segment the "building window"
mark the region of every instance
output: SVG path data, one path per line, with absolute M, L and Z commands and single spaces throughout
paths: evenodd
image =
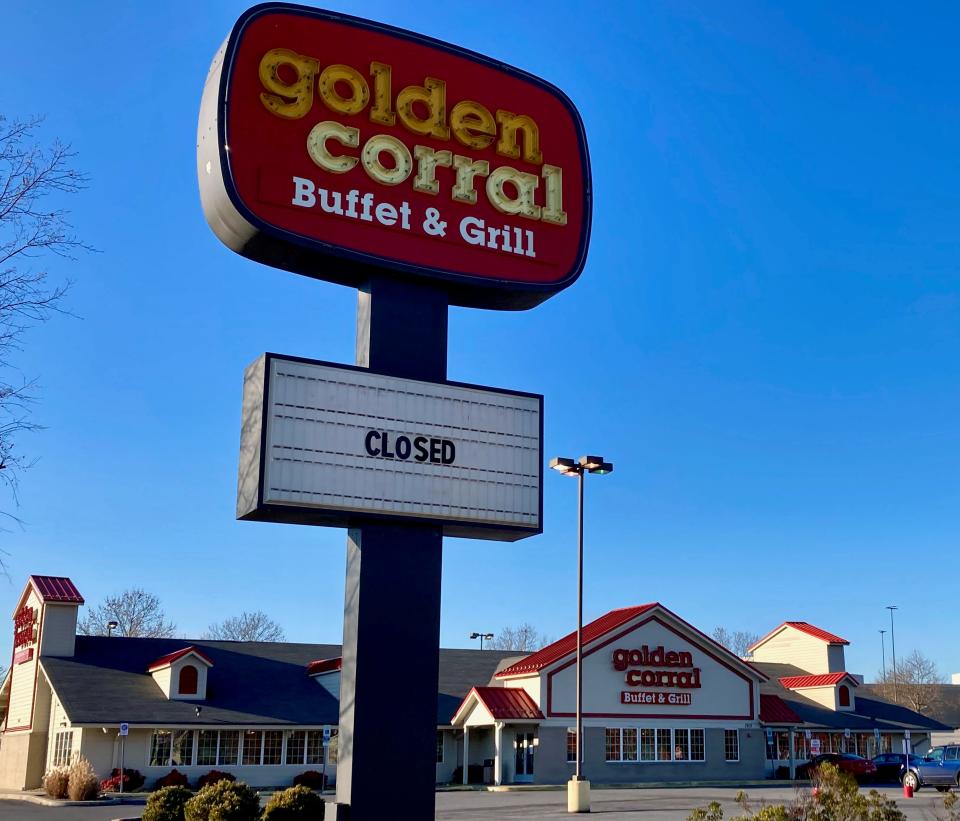
M 263 757 L 263 765 L 277 765 L 281 764 L 282 758 L 283 731 L 266 731 L 264 734 Z
M 704 729 L 690 729 L 690 761 L 705 761 L 705 752 Z
M 192 665 L 185 665 L 180 670 L 178 680 L 178 691 L 180 695 L 196 695 L 198 691 L 198 672 L 196 667 Z
M 732 730 L 728 729 L 724 731 L 724 753 L 726 761 L 739 761 L 739 732 L 736 728 Z
M 674 760 L 681 761 L 690 760 L 690 755 L 689 732 L 687 729 L 678 729 L 674 731 Z
M 263 735 L 261 731 L 255 731 L 249 730 L 243 732 L 243 742 L 242 765 L 259 765 L 261 762 L 261 758 Z
M 171 762 L 173 766 L 191 766 L 193 762 L 194 732 L 191 730 L 178 730 L 173 733 L 172 756 Z
M 199 766 L 211 766 L 217 763 L 218 732 L 215 730 L 198 730 L 197 754 L 196 763 Z
M 577 743 L 576 732 L 576 728 L 568 728 L 566 736 L 566 758 L 567 762 L 574 763 L 576 762 L 576 749 Z
M 154 730 L 151 739 L 150 766 L 167 766 L 170 764 L 171 752 L 171 743 L 172 735 L 170 731 Z
M 322 764 L 324 759 L 323 739 L 323 735 L 322 731 L 309 731 L 307 734 L 307 741 L 306 764 Z
M 848 686 L 842 684 L 839 688 L 839 705 L 842 707 L 850 707 L 850 692 Z
M 621 761 L 621 733 L 620 728 L 606 728 L 605 733 L 605 761 Z
M 668 729 L 656 729 L 657 761 L 671 761 L 673 758 L 673 754 L 671 738 L 671 731 Z
M 648 728 L 644 728 L 640 730 L 640 759 L 644 761 L 655 761 L 655 730 Z
M 217 765 L 236 765 L 238 761 L 239 749 L 239 731 L 220 731 L 219 738 L 219 745 L 217 759 Z
M 69 731 L 56 732 L 53 762 L 53 766 L 65 766 L 71 764 L 72 754 L 72 745 L 73 731 Z
M 638 756 L 637 739 L 637 728 L 624 728 L 622 732 L 622 752 L 624 761 L 637 761 Z
M 293 731 L 288 734 L 285 759 L 286 764 L 304 764 L 305 744 L 306 735 L 304 731 Z

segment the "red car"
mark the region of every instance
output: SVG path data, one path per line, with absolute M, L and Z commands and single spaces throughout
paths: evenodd
M 832 764 L 842 772 L 847 773 L 855 777 L 858 782 L 874 780 L 878 768 L 873 762 L 858 755 L 845 753 L 827 753 L 816 756 L 809 762 L 796 769 L 797 778 L 804 778 L 808 779 L 815 774 L 818 767 L 825 762 Z

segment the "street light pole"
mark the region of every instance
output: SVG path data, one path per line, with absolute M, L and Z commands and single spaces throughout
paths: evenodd
M 887 630 L 880 629 L 879 632 L 881 636 L 882 665 L 882 676 L 884 684 L 886 684 L 885 656 L 885 648 L 884 635 Z
M 585 483 L 584 471 L 580 469 L 578 477 L 578 585 L 576 659 L 577 678 L 576 687 L 576 751 L 575 780 L 579 782 L 583 780 L 582 773 L 583 750 L 582 739 L 583 734 L 582 719 L 582 634 L 583 612 L 583 558 L 584 481 Z
M 898 606 L 895 605 L 886 607 L 890 611 L 892 656 L 893 670 L 894 694 L 894 701 L 898 703 L 898 689 L 897 670 L 895 646 L 894 623 L 894 610 L 898 609 Z
M 582 636 L 583 614 L 583 584 L 584 482 L 586 472 L 602 475 L 613 472 L 613 465 L 596 456 L 583 456 L 576 462 L 571 458 L 557 457 L 550 460 L 550 467 L 567 476 L 576 476 L 578 480 L 578 547 L 577 596 L 576 663 L 576 756 L 574 777 L 568 782 L 568 812 L 590 812 L 590 785 L 582 774 L 583 751 L 582 694 Z
M 470 634 L 469 638 L 473 640 L 480 639 L 480 648 L 482 652 L 483 646 L 484 640 L 491 640 L 494 638 L 494 634 L 491 632 L 477 632 L 475 631 Z

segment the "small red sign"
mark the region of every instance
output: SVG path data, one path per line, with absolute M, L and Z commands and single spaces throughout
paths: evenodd
M 34 647 L 27 648 L 17 651 L 14 655 L 13 662 L 15 666 L 32 660 L 34 653 Z
M 232 249 L 261 262 L 344 284 L 361 285 L 374 269 L 443 283 L 453 304 L 508 308 L 529 308 L 575 281 L 584 264 L 590 228 L 590 174 L 582 122 L 565 94 L 540 79 L 477 54 L 426 37 L 357 18 L 286 4 L 265 4 L 244 13 L 214 61 L 202 104 L 198 141 L 198 169 L 204 212 L 215 234 Z
M 688 693 L 639 692 L 621 691 L 621 704 L 628 704 L 670 706 L 686 706 L 692 704 L 692 694 Z

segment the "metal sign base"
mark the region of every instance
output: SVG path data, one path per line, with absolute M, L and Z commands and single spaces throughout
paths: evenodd
M 337 776 L 337 819 L 372 821 L 385 817 L 422 821 L 435 817 L 435 767 L 442 553 L 442 537 L 439 526 L 360 524 L 348 532 Z M 357 321 L 357 365 L 386 374 L 425 380 L 446 379 L 447 299 L 442 290 L 376 278 L 359 294 Z M 400 800 L 384 793 L 384 784 L 402 784 Z

